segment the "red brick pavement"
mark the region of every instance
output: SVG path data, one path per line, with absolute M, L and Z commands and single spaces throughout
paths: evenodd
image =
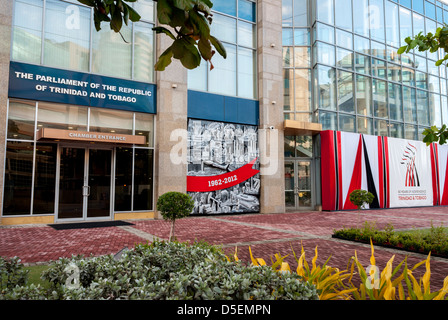
M 448 226 L 448 207 L 429 207 L 427 208 L 415 208 L 362 211 L 359 217 L 357 211 L 339 212 L 302 212 L 278 214 L 244 214 L 240 215 L 192 217 L 176 221 L 176 236 L 179 241 L 188 241 L 203 240 L 213 244 L 221 245 L 230 255 L 237 246 L 240 259 L 249 262 L 248 245 L 256 257 L 264 258 L 268 262 L 275 253 L 290 255 L 287 260 L 294 269 L 297 265 L 292 255 L 291 245 L 299 255 L 301 242 L 306 250 L 307 261 L 311 261 L 316 245 L 318 249 L 318 263 L 322 264 L 331 256 L 329 265 L 342 269 L 346 268 L 349 261 L 356 251 L 363 265 L 368 267 L 370 256 L 370 246 L 330 238 L 333 230 L 345 227 L 355 226 L 366 221 L 374 222 L 380 228 L 391 222 L 395 229 L 429 227 L 432 223 L 437 226 L 441 224 Z M 130 248 L 137 243 L 145 243 L 148 238 L 140 237 L 138 231 L 164 239 L 169 237 L 170 224 L 162 220 L 130 220 L 134 225 L 126 228 L 112 227 L 66 230 L 56 230 L 46 225 L 36 226 L 0 227 L 0 256 L 7 257 L 19 256 L 25 264 L 43 262 L 73 255 L 82 254 L 86 256 L 93 255 L 114 254 L 126 246 Z M 375 258 L 381 270 L 390 257 L 395 254 L 394 267 L 408 255 L 408 261 L 411 266 L 427 257 L 401 251 L 397 251 L 375 246 Z M 431 284 L 434 289 L 440 287 L 448 273 L 448 259 L 433 257 L 431 261 Z M 419 270 L 425 271 L 422 265 Z

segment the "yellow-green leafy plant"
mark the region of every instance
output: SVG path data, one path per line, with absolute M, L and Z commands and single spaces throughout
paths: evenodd
M 294 256 L 298 264 L 296 271 L 299 276 L 305 281 L 315 286 L 319 294 L 319 299 L 322 300 L 344 299 L 346 300 L 351 299 L 351 292 L 358 290 L 355 288 L 346 288 L 343 283 L 350 275 L 346 270 L 341 271 L 337 268 L 331 267 L 327 265 L 330 258 L 329 257 L 322 267 L 316 264 L 318 256 L 318 250 L 316 245 L 315 254 L 311 262 L 311 268 L 305 257 L 305 252 L 303 246 L 301 246 L 301 254 L 298 258 L 293 249 L 292 249 Z M 271 268 L 280 272 L 292 272 L 289 263 L 283 260 L 288 256 L 282 256 L 279 254 L 274 254 L 275 260 L 271 258 L 272 262 Z M 258 266 L 267 265 L 263 258 L 254 258 L 250 246 L 249 251 L 251 259 L 253 265 Z M 237 259 L 236 252 L 235 253 L 235 259 Z
M 440 290 L 431 292 L 430 287 L 430 253 L 426 259 L 418 263 L 409 269 L 407 263 L 407 257 L 394 268 L 392 266 L 395 255 L 390 258 L 382 272 L 380 272 L 374 256 L 374 248 L 371 240 L 371 250 L 370 265 L 365 269 L 359 261 L 355 250 L 355 256 L 352 257 L 353 261 L 351 269 L 350 287 L 358 289 L 352 292 L 354 300 L 361 300 L 443 300 L 448 290 L 448 277 L 445 278 L 443 286 Z M 413 271 L 425 263 L 426 270 L 424 274 L 418 281 L 413 274 Z M 357 266 L 358 272 L 361 282 L 358 288 L 351 280 L 354 273 L 354 266 Z M 398 273 L 404 263 L 404 268 L 401 274 Z M 405 290 L 406 286 L 407 292 Z

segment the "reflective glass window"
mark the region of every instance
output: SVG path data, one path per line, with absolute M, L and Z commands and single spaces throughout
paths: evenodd
M 429 107 L 431 123 L 430 124 L 439 127 L 443 126 L 442 125 L 442 116 L 441 112 L 440 95 L 432 93 L 430 93 L 429 96 Z
M 355 63 L 355 68 L 356 72 L 361 73 L 366 75 L 370 75 L 370 57 L 356 53 L 355 56 L 354 65 Z
M 418 90 L 416 91 L 417 103 L 417 110 L 418 124 L 421 125 L 429 125 L 430 121 L 429 119 L 428 104 L 429 97 L 428 96 L 428 92 L 422 90 Z
M 354 79 L 353 73 L 338 70 L 338 107 L 339 111 L 354 113 L 355 112 L 354 103 L 354 82 L 353 77 Z
M 324 109 L 336 110 L 336 69 L 320 65 L 317 68 L 317 74 L 318 82 L 317 87 L 318 103 L 318 107 Z
M 134 57 L 133 76 L 135 80 L 146 82 L 153 82 L 154 66 L 154 43 L 152 29 L 153 25 L 138 22 L 134 24 Z
M 383 0 L 370 0 L 370 7 L 369 5 L 370 13 L 370 26 L 371 38 L 375 40 L 380 42 L 385 43 L 385 39 L 384 20 L 385 19 L 384 14 L 384 7 Z
M 88 108 L 73 105 L 57 104 L 38 102 L 38 110 L 37 129 L 46 128 L 50 128 L 68 130 L 87 131 Z
M 335 41 L 334 28 L 325 24 L 319 23 L 316 24 L 317 33 L 316 31 L 317 40 L 321 40 L 325 42 L 332 43 L 336 42 Z
M 239 45 L 248 47 L 253 48 L 256 46 L 255 42 L 256 36 L 255 38 L 256 33 L 255 26 L 254 24 L 248 23 L 239 20 L 238 25 L 238 43 Z
M 153 150 L 149 149 L 140 149 L 134 148 L 135 155 L 134 164 L 134 188 L 133 209 L 134 211 L 147 210 L 153 210 L 153 160 Z
M 353 11 L 355 14 L 353 15 L 354 23 L 354 32 L 361 35 L 368 37 L 369 37 L 369 14 L 369 5 L 368 0 L 356 0 L 354 1 L 353 2 Z
M 292 18 L 293 8 L 293 1 L 291 0 L 283 0 L 282 3 L 282 26 L 292 26 L 293 22 Z
M 236 20 L 230 17 L 218 14 L 213 15 L 213 22 L 211 25 L 211 31 L 210 29 L 211 34 L 222 41 L 234 43 L 238 42 L 237 41 L 237 35 Z
M 236 16 L 237 9 L 236 0 L 215 0 L 214 2 L 213 0 L 213 5 L 212 9 L 218 11 L 234 16 Z
M 126 147 L 117 147 L 116 150 L 115 182 L 115 204 L 114 209 L 117 211 L 132 211 L 132 177 L 133 155 L 133 148 L 128 146 Z
M 403 99 L 404 121 L 410 123 L 417 123 L 416 97 L 416 92 L 414 88 L 406 87 L 408 86 L 403 86 Z
M 325 130 L 338 130 L 337 121 L 337 113 L 333 112 L 321 111 L 319 113 L 319 121 L 322 125 L 322 129 Z
M 392 122 L 389 125 L 389 135 L 390 137 L 399 138 L 403 138 L 404 136 L 403 130 L 404 128 L 402 123 L 398 123 Z
M 28 142 L 8 141 L 6 147 L 6 156 L 4 178 L 3 215 L 29 215 L 31 207 L 32 178 L 33 164 L 33 142 Z
M 134 134 L 140 136 L 145 136 L 146 140 L 146 142 L 145 146 L 148 147 L 154 147 L 154 117 L 152 114 L 142 113 L 135 113 L 135 130 Z
M 351 33 L 341 30 L 337 29 L 336 34 L 336 45 L 342 47 L 346 49 L 353 49 L 353 38 Z
M 103 27 L 99 32 L 93 32 L 92 55 L 92 72 L 122 78 L 131 78 L 132 62 L 132 58 L 131 54 L 132 50 L 132 28 L 130 22 L 129 26 L 123 25 L 121 29 L 121 36 L 119 33 L 111 32 L 110 28 Z M 123 36 L 128 42 L 123 41 Z
M 369 39 L 368 39 L 361 37 L 355 35 L 354 40 L 354 47 L 355 51 L 356 51 L 367 54 L 371 54 L 370 49 L 370 43 Z
M 319 42 L 316 43 L 317 49 L 317 62 L 318 62 L 329 65 L 335 65 L 335 50 L 334 46 L 326 44 Z
M 376 79 L 372 79 L 373 104 L 373 106 L 374 116 L 383 118 L 387 118 L 388 116 L 387 99 L 387 88 L 386 81 L 384 81 Z
M 256 21 L 256 12 L 255 3 L 250 1 L 244 0 L 238 0 L 238 16 L 239 18 L 254 22 Z
M 8 120 L 8 129 L 7 138 L 12 139 L 21 139 L 30 140 L 34 139 L 35 123 L 35 102 L 29 102 L 15 101 L 11 100 L 9 103 Z
M 425 1 L 425 16 L 430 18 L 436 20 L 436 13 L 435 6 L 434 4 L 427 1 Z
M 294 69 L 283 69 L 283 77 L 284 99 L 284 111 L 294 111 Z
M 339 130 L 347 132 L 356 132 L 356 131 L 355 120 L 356 122 L 355 116 L 339 113 Z
M 412 18 L 411 11 L 406 9 L 402 7 L 399 8 L 400 29 L 400 46 L 404 45 L 405 41 L 404 41 L 406 37 L 411 36 L 413 35 L 412 24 Z
M 243 48 L 239 47 L 238 50 L 238 96 L 252 99 L 255 98 L 255 64 L 256 62 L 255 51 L 248 49 Z
M 406 139 L 413 140 L 417 140 L 418 138 L 418 131 L 417 126 L 409 124 L 405 124 L 404 127 L 405 131 L 405 135 L 404 138 Z
M 350 0 L 335 0 L 335 25 L 340 28 L 351 31 L 352 29 L 352 19 L 351 17 L 353 16 L 352 11 L 352 1 Z
M 294 31 L 294 45 L 299 46 L 306 46 L 310 44 L 310 33 L 308 29 L 302 28 L 295 28 Z
M 90 108 L 90 120 L 89 131 L 96 132 L 112 133 L 123 134 L 132 134 L 133 122 L 133 114 L 129 112 L 109 109 L 95 108 Z
M 213 63 L 215 67 L 209 74 L 209 91 L 226 95 L 231 95 L 235 96 L 237 94 L 236 89 L 236 57 L 237 55 L 235 46 L 229 45 L 224 44 L 227 54 L 227 58 L 225 59 L 219 55 L 215 55 L 213 58 Z
M 55 188 L 56 178 L 57 144 L 45 143 L 36 143 L 36 155 L 34 179 L 34 191 L 33 210 L 33 214 L 39 214 L 54 213 Z
M 388 136 L 388 125 L 386 120 L 384 120 L 374 119 L 374 135 L 379 136 Z
M 420 32 L 423 32 L 421 33 L 425 34 L 425 22 L 424 17 L 414 12 L 413 15 L 413 31 L 412 35 L 416 35 Z
M 398 84 L 392 83 L 388 83 L 388 95 L 389 111 L 389 115 L 390 119 L 397 120 L 403 120 L 402 107 L 402 86 Z
M 294 65 L 295 67 L 306 68 L 310 67 L 310 48 L 308 47 L 294 47 Z
M 45 42 L 44 47 L 44 64 L 50 66 L 87 72 L 89 68 L 90 27 L 91 13 L 90 8 L 83 7 L 76 5 L 54 0 L 47 0 L 45 10 L 45 27 L 44 38 Z
M 373 120 L 370 118 L 362 117 L 358 117 L 357 120 L 357 132 L 359 133 L 372 135 L 373 133 Z
M 422 0 L 412 0 L 412 6 L 413 10 L 418 12 L 422 14 L 424 14 L 424 1 Z
M 295 81 L 295 111 L 310 111 L 310 104 L 311 80 L 310 71 L 307 69 L 295 69 L 294 73 Z
M 306 0 L 294 0 L 294 26 L 308 26 L 308 14 L 307 5 L 308 1 Z
M 42 44 L 41 40 L 42 30 L 42 12 L 43 4 L 42 0 L 16 0 L 14 4 L 14 12 L 12 24 L 12 42 L 11 59 L 14 60 L 38 64 L 40 64 L 41 58 L 41 50 Z
M 398 13 L 399 13 L 398 9 L 398 5 L 390 1 L 386 1 L 385 4 L 386 5 L 385 10 L 386 35 L 387 44 L 396 47 L 400 47 L 399 31 L 400 29 Z
M 329 24 L 333 24 L 334 22 L 333 15 L 334 11 L 333 0 L 316 0 L 316 7 L 317 13 L 316 11 L 317 18 L 318 20 Z
M 154 22 L 154 1 L 152 0 L 139 0 L 133 3 L 134 10 L 135 9 L 140 15 L 142 20 L 153 22 Z
M 372 97 L 371 78 L 364 76 L 360 75 L 356 75 L 356 97 L 357 113 L 366 116 L 372 116 Z
M 293 34 L 293 29 L 291 28 L 283 28 L 282 31 L 282 42 L 283 46 L 293 46 L 294 44 L 293 39 L 294 41 Z
M 354 55 L 352 51 L 345 50 L 337 47 L 336 52 L 336 66 L 340 68 L 343 68 L 352 70 L 353 68 L 353 57 Z

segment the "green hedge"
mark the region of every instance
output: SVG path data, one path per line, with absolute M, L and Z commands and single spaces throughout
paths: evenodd
M 395 232 L 393 225 L 389 224 L 383 230 L 379 230 L 374 223 L 365 222 L 364 227 L 362 228 L 345 228 L 338 230 L 334 230 L 333 237 L 348 240 L 369 243 L 371 238 L 374 244 L 428 254 L 430 251 L 432 255 L 437 256 L 448 257 L 448 235 L 442 226 L 436 228 L 432 223 L 430 229 L 425 232 L 418 230 L 414 230 L 411 232 Z
M 75 256 L 71 258 L 62 258 L 51 263 L 50 267 L 42 273 L 42 278 L 51 283 L 50 289 L 32 284 L 23 285 L 19 284 L 10 286 L 1 292 L 0 299 L 151 299 L 176 299 L 189 300 L 197 299 L 220 300 L 228 299 L 239 300 L 253 299 L 258 300 L 281 299 L 318 300 L 318 294 L 314 285 L 301 281 L 297 274 L 278 272 L 267 266 L 263 267 L 246 266 L 240 262 L 231 261 L 217 248 L 204 243 L 197 243 L 190 245 L 183 243 L 157 241 L 151 244 L 138 245 L 131 250 L 124 252 L 119 260 L 112 255 L 86 258 L 82 256 Z M 77 267 L 79 283 L 78 287 L 69 279 L 73 274 L 70 268 L 74 265 Z

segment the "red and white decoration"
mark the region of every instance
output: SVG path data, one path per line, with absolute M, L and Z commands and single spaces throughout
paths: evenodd
M 420 141 L 400 139 L 328 130 L 321 132 L 321 165 L 322 187 L 322 204 L 323 210 L 342 210 L 357 209 L 349 200 L 350 193 L 356 189 L 368 190 L 376 197 L 369 208 L 385 208 L 442 205 L 448 205 L 448 180 L 447 169 L 448 146 L 435 144 L 428 146 Z

